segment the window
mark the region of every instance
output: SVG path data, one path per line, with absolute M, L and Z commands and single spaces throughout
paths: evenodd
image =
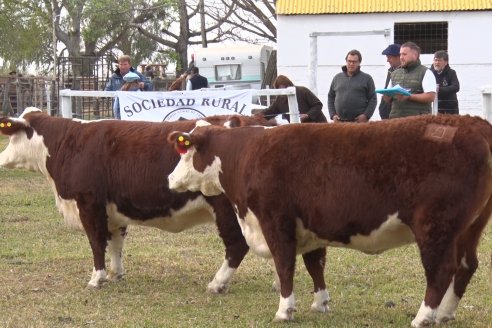
M 402 44 L 408 41 L 415 42 L 421 49 L 423 54 L 433 54 L 438 50 L 448 50 L 448 22 L 411 22 L 409 23 L 395 23 L 394 28 L 394 42 L 397 43 Z
M 215 69 L 216 81 L 224 81 L 237 80 L 241 80 L 241 68 L 240 64 L 230 64 L 226 65 L 219 65 L 215 66 Z

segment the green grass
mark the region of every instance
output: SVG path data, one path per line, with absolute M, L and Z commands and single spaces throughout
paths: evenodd
M 127 274 L 123 281 L 105 284 L 100 290 L 87 290 L 86 285 L 92 272 L 92 257 L 88 241 L 83 233 L 67 229 L 55 207 L 52 193 L 47 183 L 41 175 L 25 171 L 0 169 L 0 327 L 281 327 L 408 327 L 419 307 L 424 293 L 425 281 L 417 250 L 414 246 L 407 246 L 375 256 L 368 256 L 352 250 L 329 248 L 325 275 L 331 296 L 331 311 L 326 314 L 311 313 L 309 309 L 312 299 L 312 283 L 299 257 L 295 279 L 297 310 L 294 322 L 282 325 L 271 323 L 278 306 L 279 296 L 271 290 L 273 271 L 271 263 L 249 253 L 234 277 L 227 295 L 210 295 L 204 290 L 222 262 L 223 246 L 213 225 L 202 226 L 176 235 L 145 227 L 130 227 L 124 261 Z M 492 327 L 492 293 L 489 279 L 490 257 L 492 250 L 492 232 L 489 226 L 482 240 L 479 251 L 481 264 L 460 305 L 455 322 L 449 327 Z M 4 148 L 5 138 L 0 136 L 0 149 Z M 394 307 L 386 307 L 388 302 L 396 303 Z

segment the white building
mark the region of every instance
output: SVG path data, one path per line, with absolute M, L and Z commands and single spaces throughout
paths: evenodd
M 394 1 L 390 0 L 278 0 L 276 4 L 277 10 L 277 73 L 287 75 L 295 84 L 308 86 L 315 92 L 324 104 L 324 110 L 327 114 L 327 96 L 330 84 L 334 75 L 341 71 L 341 66 L 345 65 L 345 56 L 350 49 L 358 49 L 362 54 L 361 70 L 372 75 L 377 88 L 383 88 L 388 66 L 385 56 L 380 54 L 389 44 L 413 41 L 423 49 L 421 57 L 422 64 L 430 67 L 434 52 L 441 49 L 449 51 L 449 65 L 456 70 L 461 87 L 458 97 L 460 106 L 460 113 L 483 116 L 481 88 L 492 85 L 492 42 L 490 42 L 490 32 L 492 20 L 492 1 L 488 0 L 411 0 Z M 372 120 L 380 119 L 377 107 Z

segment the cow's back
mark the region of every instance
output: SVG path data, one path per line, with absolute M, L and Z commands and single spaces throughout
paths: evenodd
M 454 118 L 428 117 L 377 122 L 368 125 L 348 124 L 283 126 L 265 131 L 256 139 L 252 138 L 242 146 L 242 159 L 237 161 L 237 170 L 248 176 L 235 192 L 241 214 L 246 212 L 246 207 L 252 204 L 258 212 L 267 211 L 271 203 L 284 213 L 302 213 L 305 227 L 327 239 L 347 243 L 354 232 L 346 222 L 353 222 L 359 233 L 367 234 L 383 223 L 390 215 L 398 213 L 398 218 L 412 226 L 411 220 L 419 210 L 434 202 L 438 206 L 452 206 L 441 202 L 455 197 L 457 201 L 480 203 L 490 196 L 491 180 L 490 164 L 491 125 L 479 118 Z

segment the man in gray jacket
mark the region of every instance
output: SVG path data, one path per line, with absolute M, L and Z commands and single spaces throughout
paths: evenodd
M 374 112 L 377 103 L 377 99 L 374 81 L 370 75 L 361 71 L 360 68 L 362 57 L 361 53 L 357 50 L 350 50 L 346 56 L 346 65 L 342 67 L 342 72 L 335 75 L 332 81 L 328 95 L 328 108 L 331 119 L 335 122 L 357 122 L 361 123 L 366 122 L 370 119 Z

